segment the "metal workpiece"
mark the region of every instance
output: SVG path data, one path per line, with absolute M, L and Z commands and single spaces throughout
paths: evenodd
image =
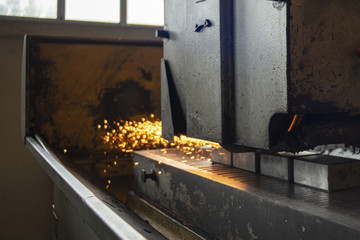
M 316 156 L 299 157 L 294 159 L 294 182 L 308 186 L 321 189 L 328 191 L 337 190 L 355 187 L 360 187 L 360 161 L 358 160 L 338 157 L 326 155 L 314 155 Z
M 219 148 L 217 149 L 213 149 L 211 153 L 211 160 L 213 163 L 217 163 L 249 171 L 258 173 L 260 170 L 260 155 L 254 152 L 233 153 L 223 148 Z
M 246 152 L 242 153 L 233 153 L 232 156 L 232 163 L 233 167 L 242 169 L 257 173 L 261 172 L 260 171 L 260 156 L 258 153 L 252 152 Z
M 261 154 L 260 157 L 260 173 L 264 175 L 273 177 L 285 180 L 292 181 L 293 179 L 293 159 L 286 156 L 279 155 L 273 154 Z
M 259 153 L 260 169 L 261 174 L 281 179 L 286 180 L 292 182 L 294 179 L 294 158 L 298 157 L 311 156 L 317 155 L 316 153 L 308 151 L 302 151 L 304 152 L 292 153 L 287 152 L 271 153 L 273 154 L 267 153 Z
M 223 164 L 225 165 L 232 166 L 232 153 L 222 148 L 217 148 L 219 149 L 213 149 L 211 153 L 211 158 L 212 162 L 217 163 Z
M 360 235 L 360 207 L 359 203 L 360 189 L 337 191 L 330 194 L 326 192 L 283 181 L 242 170 L 218 164 L 214 165 L 205 160 L 192 160 L 188 158 L 183 159 L 181 154 L 174 152 L 167 154 L 157 150 L 135 152 L 134 159 L 137 163 L 134 167 L 135 175 L 135 192 L 174 218 L 191 228 L 199 228 L 206 232 L 214 239 L 333 239 L 358 239 Z M 148 181 L 144 184 L 141 180 L 140 173 L 142 169 L 153 170 L 158 173 L 158 182 Z M 196 166 L 201 163 L 201 167 Z

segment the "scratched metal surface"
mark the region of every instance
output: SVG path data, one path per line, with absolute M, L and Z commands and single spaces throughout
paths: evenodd
M 221 239 L 236 239 L 240 238 L 257 239 L 358 239 L 360 235 L 360 201 L 360 188 L 329 193 L 297 185 L 218 164 L 212 165 L 208 160 L 192 160 L 177 152 L 168 151 L 166 155 L 160 151 L 150 151 L 136 152 L 134 160 L 139 163 L 135 168 L 135 189 L 142 194 L 189 221 L 195 226 L 200 228 Z M 138 181 L 140 169 L 161 171 L 157 182 L 149 181 L 145 183 Z

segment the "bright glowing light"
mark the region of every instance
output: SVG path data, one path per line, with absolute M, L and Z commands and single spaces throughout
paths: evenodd
M 65 19 L 67 20 L 84 21 L 99 22 L 120 23 L 120 0 L 105 0 L 101 1 L 95 0 L 65 0 Z M 0 0 L 0 15 L 26 17 L 42 18 L 57 19 L 57 0 L 15 0 L 11 1 L 7 0 Z M 164 0 L 127 0 L 127 24 L 155 25 L 164 26 Z
M 0 0 L 0 15 L 15 16 L 25 17 L 46 18 L 55 19 L 57 16 L 57 0 L 22 0 L 12 1 Z
M 118 122 L 109 123 L 108 121 L 104 120 L 104 126 L 100 129 L 104 132 L 103 139 L 104 143 L 110 145 L 111 149 L 127 154 L 132 154 L 134 150 L 147 149 L 161 149 L 162 154 L 167 154 L 167 148 L 177 148 L 192 159 L 200 160 L 203 153 L 211 151 L 209 148 L 203 146 L 208 146 L 212 149 L 216 148 L 220 148 L 220 144 L 216 143 L 188 137 L 182 135 L 179 137 L 175 135 L 173 144 L 161 137 L 161 121 L 155 119 L 150 115 L 150 120 L 143 118 L 139 121 L 134 121 L 122 120 Z M 140 163 L 135 162 L 135 166 Z
M 103 22 L 118 23 L 120 20 L 120 0 L 105 0 L 101 1 L 95 0 L 66 0 L 65 9 L 65 19 L 68 20 L 92 21 L 97 22 Z
M 164 1 L 162 0 L 128 0 L 127 3 L 127 23 L 130 24 L 134 24 L 155 25 L 164 25 Z

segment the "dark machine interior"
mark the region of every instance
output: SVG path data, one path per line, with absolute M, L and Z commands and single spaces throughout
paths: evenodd
M 26 99 L 26 113 L 27 119 L 26 130 L 26 136 L 35 136 L 43 141 L 65 163 L 83 174 L 102 189 L 116 190 L 114 194 L 122 201 L 126 201 L 126 192 L 132 188 L 132 177 L 133 173 L 132 152 L 133 147 L 118 147 L 112 139 L 106 141 L 107 136 L 120 133 L 119 126 L 135 122 L 142 123 L 145 118 L 150 122 L 159 122 L 160 116 L 160 77 L 159 60 L 162 55 L 162 48 L 159 42 L 121 42 L 80 39 L 67 39 L 29 36 L 26 40 Z M 142 148 L 154 148 L 150 145 Z M 118 136 L 116 141 L 121 142 Z

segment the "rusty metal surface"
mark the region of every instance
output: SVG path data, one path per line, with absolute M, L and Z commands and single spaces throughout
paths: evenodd
M 261 154 L 260 159 L 260 170 L 261 174 L 285 180 L 292 181 L 293 179 L 293 159 L 286 157 L 278 155 Z
M 234 167 L 246 170 L 257 173 L 260 171 L 260 158 L 258 153 L 252 152 L 248 152 L 244 153 L 233 153 L 232 155 L 233 161 L 233 165 Z
M 359 112 L 360 108 L 360 100 L 358 96 L 360 89 L 360 58 L 355 54 L 360 44 L 360 20 L 359 16 L 360 8 L 360 1 L 344 0 L 339 1 L 323 0 L 316 1 L 306 0 L 300 1 L 292 1 L 290 7 L 289 26 L 290 66 L 289 95 L 290 111 L 294 112 L 313 113 Z
M 232 153 L 222 148 L 218 148 L 220 149 L 213 149 L 211 153 L 211 158 L 212 162 L 217 163 L 223 164 L 225 165 L 232 166 L 232 157 L 233 159 Z
M 111 122 L 122 119 L 129 120 L 138 120 L 151 114 L 160 117 L 160 72 L 159 61 L 162 56 L 162 48 L 158 43 L 93 41 L 85 39 L 69 39 L 38 37 L 27 37 L 27 66 L 26 71 L 27 79 L 26 92 L 27 96 L 26 115 L 27 123 L 26 135 L 39 134 L 50 145 L 58 150 L 67 149 L 67 154 L 101 154 L 105 151 L 109 151 L 109 147 L 103 144 L 102 137 L 97 128 L 99 124 L 104 124 L 104 118 Z
M 135 153 L 134 161 L 139 162 L 135 169 L 135 187 L 136 191 L 159 204 L 192 224 L 205 230 L 215 238 L 224 239 L 337 239 L 360 239 L 360 207 L 359 202 L 360 188 L 328 193 L 262 176 L 238 169 L 223 166 L 213 165 L 209 162 L 205 161 L 188 160 L 185 164 L 181 162 L 182 156 L 177 153 L 164 154 L 159 151 L 144 151 Z M 158 174 L 158 181 L 148 181 L 144 184 L 141 180 L 139 175 L 142 168 L 147 170 L 154 169 Z M 201 168 L 196 166 L 201 162 L 203 164 Z

